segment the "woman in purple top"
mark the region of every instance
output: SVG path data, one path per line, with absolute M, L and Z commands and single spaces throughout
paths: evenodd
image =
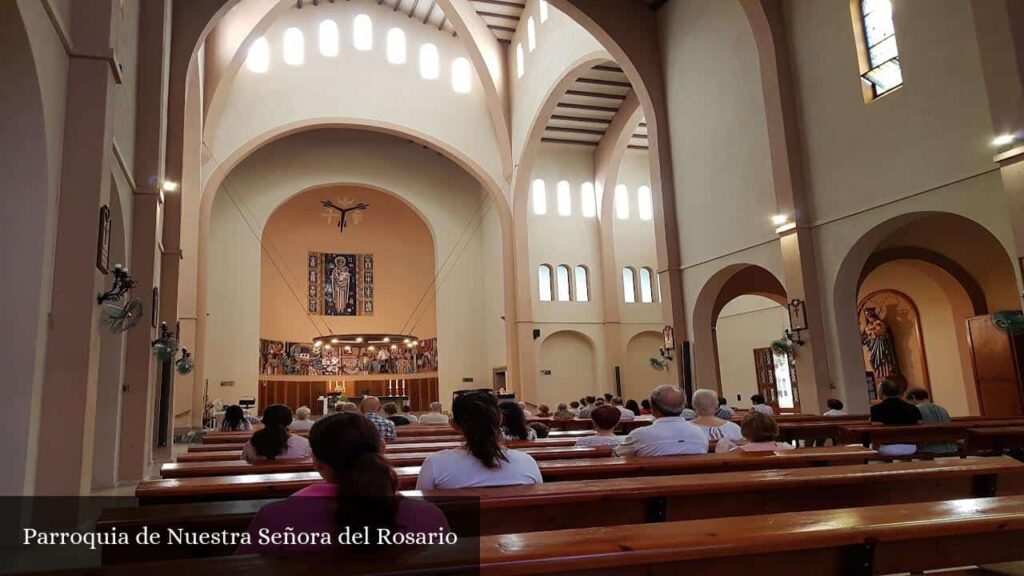
M 440 534 L 449 532 L 447 520 L 437 507 L 423 500 L 405 498 L 397 494 L 398 482 L 396 474 L 383 455 L 385 446 L 374 424 L 360 414 L 342 412 L 317 421 L 309 432 L 314 468 L 326 482 L 312 485 L 297 492 L 287 499 L 263 506 L 249 525 L 248 530 L 252 543 L 239 546 L 235 554 L 286 554 L 330 551 L 335 546 L 354 545 L 353 550 L 366 549 L 360 544 L 385 545 L 391 543 L 381 534 Z M 268 536 L 288 533 L 309 535 L 305 540 L 316 540 L 315 535 L 332 535 L 332 546 L 316 541 L 296 544 L 270 542 Z M 369 534 L 369 541 L 359 541 L 357 534 Z

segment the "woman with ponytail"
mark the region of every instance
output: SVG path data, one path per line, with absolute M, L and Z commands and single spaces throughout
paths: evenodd
M 417 490 L 448 489 L 470 487 L 484 487 L 542 483 L 542 478 L 535 460 L 524 452 L 505 448 L 501 445 L 502 437 L 501 425 L 502 419 L 496 397 L 488 391 L 473 391 L 458 396 L 452 404 L 452 426 L 461 432 L 464 437 L 463 447 L 436 452 L 428 456 L 423 462 L 417 483 Z
M 243 448 L 243 457 L 246 461 L 251 462 L 270 460 L 302 460 L 311 458 L 310 443 L 305 438 L 290 433 L 288 427 L 292 421 L 292 414 L 289 407 L 279 404 L 275 404 L 265 408 L 262 420 L 263 428 L 255 432 Z
M 333 535 L 332 542 L 337 543 L 341 534 L 369 531 L 371 538 L 370 545 L 387 543 L 374 540 L 381 530 L 397 533 L 448 532 L 448 524 L 442 512 L 434 505 L 422 500 L 406 498 L 397 495 L 398 479 L 390 464 L 384 457 L 385 444 L 373 423 L 359 413 L 340 412 L 317 421 L 310 430 L 309 441 L 312 451 L 314 468 L 325 481 L 308 486 L 282 501 L 263 506 L 254 518 L 248 529 L 254 543 L 238 547 L 236 554 L 266 553 L 287 554 L 326 550 L 324 544 L 287 545 L 281 544 L 259 544 L 260 530 L 283 534 L 290 527 L 297 533 Z

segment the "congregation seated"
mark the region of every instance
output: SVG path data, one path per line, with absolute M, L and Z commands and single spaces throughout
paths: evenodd
M 371 421 L 376 427 L 381 436 L 385 441 L 392 440 L 396 438 L 395 424 L 379 415 L 378 412 L 381 408 L 381 404 L 378 398 L 374 396 L 365 396 L 361 402 L 359 407 L 363 415 Z
M 829 409 L 822 415 L 831 417 L 842 416 L 846 416 L 847 412 L 845 411 L 843 402 L 835 398 L 829 398 L 827 401 L 827 405 Z
M 791 450 L 795 448 L 790 444 L 776 441 L 778 434 L 778 425 L 772 417 L 761 412 L 752 410 L 745 415 L 739 427 L 741 431 L 741 437 L 737 442 L 727 437 L 718 441 L 715 448 L 715 453 L 732 452 L 772 452 L 782 450 Z
M 575 413 L 569 409 L 569 406 L 565 403 L 559 403 L 557 406 L 557 411 L 553 414 L 552 418 L 555 420 L 571 420 L 575 417 Z M 576 404 L 578 408 L 578 403 L 574 401 L 573 404 Z
M 903 400 L 901 396 L 898 384 L 892 380 L 886 379 L 879 385 L 879 391 L 882 401 L 870 408 L 870 419 L 873 424 L 896 425 L 911 425 L 919 423 L 922 419 L 921 413 L 917 407 Z M 905 456 L 914 454 L 918 447 L 914 444 L 889 444 L 880 446 L 879 453 L 886 456 Z
M 545 424 L 541 422 L 533 422 L 528 424 L 528 428 L 532 430 L 535 434 L 537 439 L 541 439 L 548 438 L 550 432 L 550 428 Z
M 614 451 L 617 456 L 663 456 L 707 453 L 709 444 L 707 434 L 700 428 L 686 421 L 683 416 L 686 395 L 677 386 L 663 385 L 655 388 L 650 397 L 651 411 L 655 419 L 651 425 L 637 428 L 631 431 Z
M 301 406 L 295 410 L 295 418 L 287 428 L 293 432 L 308 431 L 314 423 L 314 421 L 310 419 L 311 411 L 309 407 L 305 406 Z
M 572 414 L 574 418 L 578 417 L 581 406 L 580 402 L 575 400 L 570 402 L 569 406 L 569 410 Z
M 501 413 L 495 396 L 488 392 L 474 391 L 459 395 L 452 404 L 452 426 L 461 432 L 464 438 L 463 446 L 432 453 L 424 459 L 416 484 L 416 490 L 448 489 L 533 484 L 541 484 L 543 480 L 536 462 L 529 454 L 518 450 L 504 448 L 501 444 Z
M 441 412 L 442 406 L 440 402 L 432 402 L 430 405 L 430 412 L 419 417 L 420 424 L 429 425 L 445 425 L 449 424 L 449 417 Z
M 552 415 L 550 411 L 550 407 L 545 404 L 540 404 L 538 407 L 538 412 L 536 415 L 537 418 L 550 418 Z
M 225 409 L 224 416 L 219 430 L 223 432 L 248 431 L 252 430 L 252 425 L 241 407 L 237 405 L 230 405 Z
M 407 419 L 411 424 L 415 424 L 419 423 L 419 418 L 413 413 L 410 404 L 403 404 L 401 410 L 401 415 Z
M 725 420 L 716 416 L 719 406 L 719 398 L 716 392 L 706 389 L 699 389 L 693 393 L 692 403 L 697 416 L 691 423 L 701 429 L 707 436 L 709 440 L 719 441 L 723 439 L 727 439 L 733 442 L 739 442 L 743 437 L 739 426 L 729 420 Z
M 621 419 L 622 414 L 616 407 L 607 405 L 596 408 L 591 414 L 591 419 L 597 435 L 585 436 L 576 441 L 576 447 L 614 447 L 619 446 L 622 442 L 624 437 L 615 435 L 613 431 Z
M 612 401 L 614 397 L 611 393 L 604 393 L 603 395 L 604 403 L 607 404 L 612 403 Z
M 629 409 L 625 407 L 622 398 L 617 396 L 612 398 L 611 405 L 619 411 L 621 415 L 621 420 L 626 421 L 635 419 L 636 413 Z
M 353 533 L 369 526 L 372 531 L 383 528 L 405 533 L 428 532 L 448 528 L 447 519 L 437 507 L 423 500 L 404 498 L 397 495 L 398 481 L 395 472 L 383 455 L 385 447 L 376 427 L 371 421 L 357 414 L 344 411 L 324 418 L 314 424 L 309 435 L 314 468 L 326 482 L 313 484 L 280 501 L 265 505 L 256 514 L 248 528 L 252 544 L 239 546 L 235 554 L 296 554 L 313 550 L 324 551 L 323 546 L 309 546 L 262 544 L 258 536 L 261 530 L 282 534 L 290 528 L 298 532 L 339 534 L 349 527 Z
M 640 404 L 640 415 L 651 415 L 651 407 L 649 399 L 643 399 Z
M 593 396 L 587 396 L 582 399 L 581 406 L 577 416 L 580 418 L 590 418 L 590 414 L 596 406 L 596 398 Z
M 274 404 L 266 408 L 263 413 L 263 428 L 255 432 L 250 439 L 244 446 L 242 452 L 243 459 L 250 463 L 254 462 L 272 460 L 305 460 L 311 457 L 310 443 L 307 439 L 289 432 L 288 427 L 292 422 L 292 414 L 289 407 L 279 404 Z
M 630 399 L 626 401 L 625 406 L 629 411 L 633 412 L 633 414 L 637 416 L 642 414 L 640 406 L 635 400 Z
M 346 401 L 344 402 L 339 402 L 335 404 L 335 412 L 345 412 L 359 414 L 361 413 L 359 409 L 355 403 Z
M 536 431 L 527 426 L 526 419 L 527 418 L 519 404 L 507 403 L 500 405 L 501 421 L 501 435 L 504 440 L 517 440 L 524 441 L 537 439 Z
M 385 403 L 382 408 L 386 416 L 386 419 L 391 422 L 396 426 L 402 426 L 411 424 L 411 421 L 403 415 L 399 415 L 399 409 L 397 404 L 393 402 Z
M 945 408 L 931 402 L 928 391 L 922 388 L 913 388 L 906 392 L 905 397 L 908 402 L 916 406 L 921 416 L 921 422 L 925 424 L 943 424 L 952 422 L 950 416 Z M 953 443 L 927 443 L 918 447 L 923 452 L 939 455 L 957 453 L 957 445 Z
M 760 394 L 755 394 L 750 397 L 751 405 L 752 403 L 751 410 L 758 411 L 763 413 L 774 418 L 774 410 L 771 405 L 766 404 L 764 396 Z
M 723 396 L 718 396 L 718 407 L 715 413 L 715 416 L 723 420 L 730 420 L 734 417 L 735 413 L 728 405 L 728 400 Z

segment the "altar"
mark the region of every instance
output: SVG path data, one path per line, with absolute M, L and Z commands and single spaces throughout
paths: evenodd
M 439 384 L 436 371 L 431 373 L 336 376 L 264 375 L 260 377 L 259 384 L 258 406 L 260 410 L 271 404 L 285 404 L 294 410 L 300 406 L 308 406 L 315 415 L 322 415 L 324 403 L 320 398 L 335 395 L 349 401 L 354 401 L 368 395 L 377 396 L 383 403 L 400 398 L 410 405 L 414 412 L 424 412 L 429 410 L 430 403 L 439 400 Z M 328 402 L 328 413 L 333 406 L 333 402 Z

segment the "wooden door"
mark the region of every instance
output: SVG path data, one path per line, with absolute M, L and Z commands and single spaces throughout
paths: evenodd
M 1012 337 L 995 326 L 988 315 L 984 315 L 967 319 L 968 337 L 972 355 L 972 361 L 980 409 L 983 416 L 1010 417 L 1024 415 L 1024 394 L 1021 389 L 1020 369 L 1022 364 L 1021 354 L 1024 350 L 1024 342 L 1021 336 Z
M 758 387 L 758 393 L 764 397 L 765 403 L 772 406 L 776 413 L 779 412 L 777 387 L 774 364 L 774 356 L 771 348 L 758 348 L 753 350 L 756 375 Z

